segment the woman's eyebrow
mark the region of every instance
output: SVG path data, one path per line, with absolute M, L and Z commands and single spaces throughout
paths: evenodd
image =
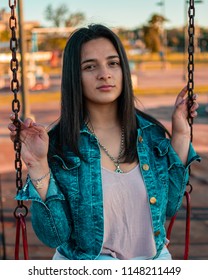
M 94 62 L 98 60 L 96 59 L 85 59 L 87 60 L 83 60 L 81 63 L 81 65 L 85 63 L 92 62 Z
M 90 58 L 92 59 L 87 59 L 82 61 L 81 64 L 81 65 L 85 63 L 91 62 L 95 62 L 98 60 L 94 58 Z M 120 58 L 119 57 L 118 55 L 111 55 L 106 58 L 107 60 L 116 58 Z

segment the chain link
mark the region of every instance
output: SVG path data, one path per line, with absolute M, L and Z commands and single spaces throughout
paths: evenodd
M 20 131 L 21 123 L 19 119 L 19 113 L 21 108 L 19 99 L 18 98 L 19 87 L 18 72 L 19 64 L 17 56 L 18 46 L 18 41 L 16 33 L 17 27 L 16 6 L 17 0 L 13 1 L 9 0 L 9 6 L 11 10 L 11 15 L 9 19 L 9 27 L 11 31 L 10 45 L 10 49 L 12 54 L 12 58 L 10 61 L 10 69 L 12 73 L 11 86 L 11 91 L 13 92 L 14 96 L 12 103 L 12 110 L 14 114 L 14 120 L 13 122 L 17 128 L 17 132 L 16 136 L 14 140 L 15 159 L 16 179 L 16 185 L 17 193 L 21 190 L 23 185 L 22 180 L 22 167 L 21 154 L 21 150 Z M 16 212 L 20 208 L 26 209 L 26 206 L 24 206 L 22 201 L 18 201 L 18 205 L 15 210 L 14 214 L 16 217 Z M 24 211 L 24 216 L 26 216 L 28 211 Z
M 188 50 L 188 122 L 190 126 L 190 134 L 191 142 L 193 139 L 193 129 L 192 127 L 193 123 L 193 119 L 190 114 L 191 114 L 191 110 L 190 109 L 192 106 L 194 101 L 193 99 L 194 91 L 193 93 L 194 87 L 194 33 L 195 35 L 194 19 L 195 13 L 194 0 L 189 0 L 189 5 L 188 14 L 189 18 L 188 33 L 189 37 Z
M 194 42 L 194 36 L 195 32 L 194 21 L 195 11 L 194 0 L 189 0 L 188 16 L 189 20 L 188 29 L 189 40 L 188 45 L 188 85 L 187 83 L 188 89 L 188 121 L 190 128 L 190 140 L 192 143 L 193 139 L 193 117 L 191 117 L 191 108 L 194 102 L 194 97 L 193 99 L 194 91 Z M 191 193 L 193 188 L 189 181 L 186 185 L 190 187 L 189 193 Z M 189 177 L 191 174 L 191 168 L 189 165 Z

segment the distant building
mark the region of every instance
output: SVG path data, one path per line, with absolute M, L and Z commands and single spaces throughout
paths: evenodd
M 10 32 L 9 25 L 9 21 L 11 14 L 11 13 L 6 11 L 4 8 L 0 10 L 0 42 L 1 40 L 0 46 L 1 50 L 5 50 L 9 46 L 9 42 L 8 39 L 2 39 L 1 37 L 1 33 L 6 31 Z M 24 28 L 26 32 L 27 48 L 29 50 L 32 38 L 32 30 L 35 28 L 39 28 L 40 26 L 40 22 L 38 21 L 25 21 L 24 24 Z M 17 16 L 17 24 L 18 22 L 18 13 Z
M 5 10 L 4 8 L 0 10 L 0 32 L 9 29 L 9 19 L 11 15 L 11 13 L 6 11 L 6 8 Z M 25 21 L 24 26 L 26 31 L 30 31 L 34 28 L 36 27 L 40 27 L 40 22 L 38 21 Z M 17 17 L 17 23 L 18 21 L 18 15 L 16 15 Z

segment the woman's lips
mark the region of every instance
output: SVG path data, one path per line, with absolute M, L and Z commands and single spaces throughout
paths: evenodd
M 115 87 L 114 85 L 102 85 L 96 88 L 103 91 L 108 91 Z

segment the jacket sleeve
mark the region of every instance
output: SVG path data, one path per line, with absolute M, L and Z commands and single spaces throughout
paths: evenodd
M 166 215 L 170 217 L 174 216 L 181 206 L 184 195 L 189 178 L 189 168 L 191 164 L 195 161 L 200 161 L 201 159 L 197 154 L 194 149 L 191 142 L 190 143 L 187 162 L 186 165 L 183 164 L 178 155 L 173 148 L 171 144 L 170 139 L 165 138 L 165 139 L 161 141 L 158 147 L 159 153 L 162 156 L 166 154 L 168 163 L 169 184 L 168 193 L 168 201 Z
M 64 196 L 61 192 L 57 185 L 52 173 L 51 174 L 47 195 L 45 202 L 44 202 L 28 177 L 25 184 L 25 185 L 15 198 L 17 200 L 32 200 L 31 209 L 32 217 L 31 219 L 33 228 L 38 238 L 46 245 L 50 247 L 56 247 L 68 240 L 71 232 L 71 229 L 69 216 L 69 212 L 67 208 L 67 204 Z

